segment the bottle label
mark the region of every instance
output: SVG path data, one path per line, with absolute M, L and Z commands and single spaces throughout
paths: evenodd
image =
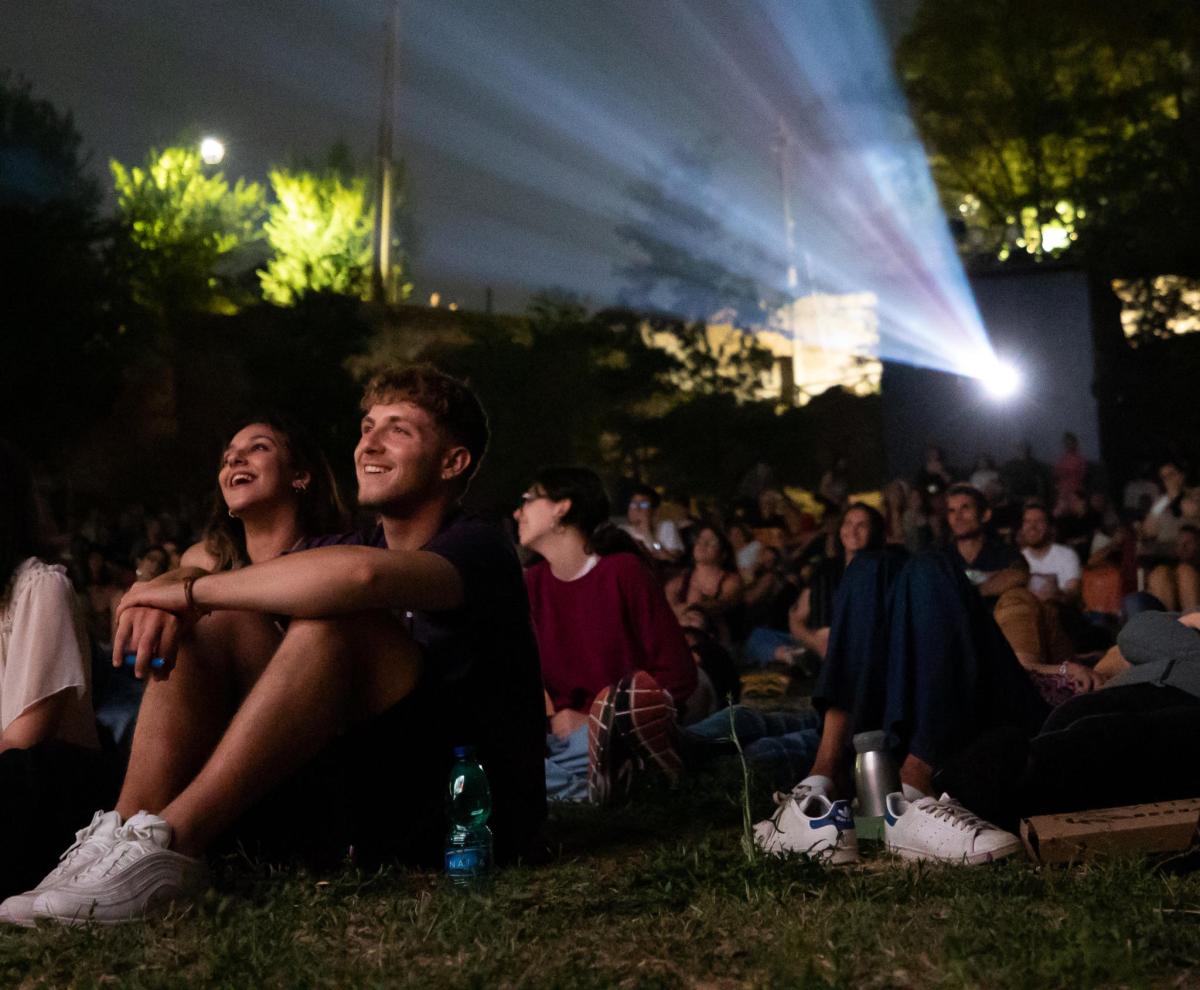
M 464 874 L 471 875 L 486 870 L 488 865 L 487 849 L 480 847 L 449 850 L 445 851 L 445 869 L 448 874 Z

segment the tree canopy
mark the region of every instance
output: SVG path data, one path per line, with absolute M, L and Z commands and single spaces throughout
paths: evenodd
M 962 220 L 969 253 L 1003 259 L 1054 257 L 1068 250 L 1115 274 L 1196 270 L 1195 242 L 1200 233 L 1200 5 L 1169 0 L 1148 0 L 1134 5 L 1121 0 L 924 0 L 898 53 L 898 64 L 948 212 Z
M 3 285 L 0 343 L 0 430 L 24 446 L 35 461 L 52 460 L 80 433 L 79 411 L 101 416 L 112 400 L 127 337 L 120 334 L 113 289 L 105 277 L 98 248 L 102 230 L 97 214 L 98 187 L 87 173 L 81 139 L 69 115 L 36 96 L 27 82 L 0 74 L 0 281 Z
M 72 209 L 78 214 L 92 214 L 99 200 L 99 189 L 94 179 L 85 172 L 86 158 L 82 151 L 82 140 L 69 113 L 61 113 L 49 102 L 35 97 L 28 81 L 0 72 L 0 205 L 41 206 L 52 204 L 59 209 Z
M 268 206 L 264 232 L 272 253 L 266 267 L 258 272 L 265 300 L 282 305 L 292 305 L 307 292 L 326 291 L 365 298 L 370 289 L 374 211 L 369 205 L 366 181 L 358 177 L 345 180 L 332 169 L 321 173 L 274 168 L 269 175 L 273 198 Z
M 260 225 L 265 209 L 263 187 L 239 178 L 231 187 L 224 174 L 206 167 L 196 149 L 171 146 L 162 151 L 151 150 L 143 166 L 128 168 L 114 160 L 110 164 L 117 196 L 118 234 L 113 248 L 117 270 L 127 278 L 134 299 L 159 313 L 186 311 L 218 311 L 231 309 L 231 284 L 248 247 L 263 236 Z

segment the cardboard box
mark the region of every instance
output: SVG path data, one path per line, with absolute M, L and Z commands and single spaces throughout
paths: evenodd
M 1085 861 L 1108 855 L 1177 852 L 1190 847 L 1200 825 L 1200 798 L 1027 818 L 1021 822 L 1021 837 L 1031 858 L 1044 865 Z

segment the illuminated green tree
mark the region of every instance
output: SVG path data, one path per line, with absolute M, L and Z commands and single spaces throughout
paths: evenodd
M 948 211 L 963 222 L 972 254 L 1034 258 L 1078 250 L 1094 265 L 1114 270 L 1173 271 L 1194 267 L 1194 248 L 1200 224 L 1200 5 L 1172 0 L 1060 0 L 923 0 L 897 60 Z
M 161 314 L 192 310 L 230 312 L 237 308 L 234 277 L 248 266 L 247 249 L 260 238 L 265 199 L 261 185 L 239 179 L 232 187 L 221 172 L 206 168 L 195 149 L 171 146 L 162 151 L 152 150 L 143 166 L 128 168 L 115 160 L 110 163 L 116 192 L 119 230 L 113 250 L 116 269 L 126 278 L 135 301 Z
M 344 180 L 332 170 L 323 174 L 275 168 L 269 175 L 274 198 L 268 207 L 264 232 L 273 254 L 265 269 L 258 270 L 264 298 L 279 305 L 293 305 L 309 291 L 325 291 L 365 298 L 369 292 L 372 256 L 373 210 L 369 207 L 366 181 L 358 178 Z

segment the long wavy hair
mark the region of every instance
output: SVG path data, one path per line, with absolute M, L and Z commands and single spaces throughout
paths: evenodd
M 45 555 L 45 535 L 31 471 L 26 461 L 15 447 L 0 438 L 0 601 L 2 601 L 14 572 L 26 558 Z
M 302 534 L 312 536 L 335 532 L 346 528 L 348 514 L 327 459 L 318 444 L 303 427 L 278 412 L 269 411 L 263 414 L 246 417 L 227 435 L 231 438 L 248 425 L 261 423 L 270 427 L 285 448 L 288 466 L 298 472 L 308 472 L 310 481 L 306 491 L 299 493 L 299 521 Z M 206 549 L 215 559 L 215 570 L 227 570 L 249 565 L 244 525 L 240 519 L 230 516 L 218 484 L 203 540 Z
M 712 532 L 718 541 L 719 553 L 717 564 L 722 572 L 731 573 L 737 573 L 736 554 L 730 539 L 722 526 L 717 522 L 709 520 L 702 522 L 694 527 L 688 558 L 689 562 L 687 569 L 690 573 L 695 568 L 694 551 L 695 542 L 703 532 L 708 531 Z
M 837 530 L 834 535 L 834 542 L 837 556 L 844 561 L 846 552 L 841 540 L 840 531 L 850 513 L 856 511 L 864 513 L 868 520 L 868 539 L 863 551 L 879 551 L 885 546 L 887 532 L 886 521 L 883 515 L 871 505 L 859 501 L 850 504 L 839 517 Z

